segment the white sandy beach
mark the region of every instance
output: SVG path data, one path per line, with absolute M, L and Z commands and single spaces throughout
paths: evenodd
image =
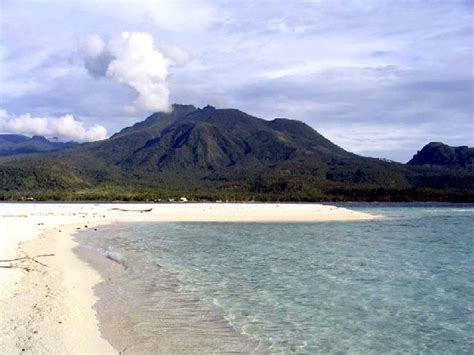
M 194 204 L 190 203 L 176 204 L 66 204 L 2 203 L 0 207 L 0 270 L 0 353 L 13 354 L 24 351 L 37 354 L 64 353 L 118 353 L 100 334 L 93 306 L 96 300 L 92 287 L 101 280 L 98 273 L 74 254 L 72 250 L 77 244 L 72 237 L 74 232 L 116 222 L 169 222 L 173 221 L 240 222 L 298 222 L 364 220 L 375 218 L 370 215 L 332 206 L 313 204 Z M 13 262 L 4 261 L 16 258 L 24 258 Z M 153 209 L 147 212 L 139 211 Z

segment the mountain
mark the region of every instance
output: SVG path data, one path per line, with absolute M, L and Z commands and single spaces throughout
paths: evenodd
M 197 108 L 191 105 L 174 105 L 172 111 L 155 113 L 143 121 L 122 130 L 106 140 L 78 145 L 69 149 L 27 157 L 0 160 L 0 194 L 7 198 L 18 198 L 27 195 L 43 199 L 145 199 L 174 198 L 184 195 L 193 199 L 279 200 L 283 201 L 356 200 L 403 201 L 420 200 L 474 200 L 474 184 L 473 173 L 467 169 L 452 171 L 425 166 L 408 165 L 355 155 L 334 144 L 303 122 L 282 118 L 269 121 L 254 117 L 236 109 L 217 109 L 211 106 Z
M 305 124 L 301 122 L 282 119 L 267 121 L 250 116 L 238 110 L 230 109 L 217 110 L 211 105 L 199 110 L 191 106 L 175 106 L 171 113 L 156 113 L 143 122 L 121 131 L 93 149 L 91 153 L 105 159 L 109 162 L 124 169 L 150 169 L 164 172 L 169 171 L 176 172 L 182 169 L 195 170 L 206 175 L 215 171 L 230 168 L 235 166 L 239 167 L 256 164 L 266 168 L 269 163 L 277 164 L 287 160 L 306 159 L 309 155 L 314 159 L 319 160 L 334 156 L 347 157 L 352 155 L 329 141 Z
M 413 165 L 425 165 L 449 168 L 474 169 L 474 148 L 470 148 L 466 146 L 460 146 L 456 147 L 437 142 L 431 142 L 425 146 L 413 156 L 413 158 L 406 164 Z
M 45 137 L 40 136 L 26 137 L 28 136 L 9 134 L 0 134 L 0 156 L 6 156 L 22 154 L 29 154 L 62 149 L 71 147 L 77 145 L 77 143 L 71 142 L 65 143 L 48 141 Z

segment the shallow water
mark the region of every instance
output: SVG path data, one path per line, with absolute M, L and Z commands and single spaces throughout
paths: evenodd
M 474 286 L 474 207 L 375 207 L 367 205 L 356 209 L 385 216 L 380 220 L 355 222 L 283 223 L 189 223 L 123 224 L 101 227 L 99 232 L 83 234 L 79 239 L 88 250 L 103 252 L 102 264 L 96 266 L 106 271 L 108 280 L 96 288 L 101 300 L 98 305 L 99 316 L 108 315 L 103 319 L 121 326 L 109 329 L 106 336 L 122 339 L 122 344 L 139 344 L 133 351 L 154 349 L 165 340 L 171 340 L 168 350 L 185 338 L 191 341 L 196 333 L 203 343 L 194 348 L 197 352 L 212 348 L 218 352 L 239 351 L 298 353 L 333 353 L 340 352 L 373 353 L 403 352 L 416 353 L 471 353 L 474 346 L 473 334 Z M 117 264 L 104 257 L 111 255 L 119 259 Z

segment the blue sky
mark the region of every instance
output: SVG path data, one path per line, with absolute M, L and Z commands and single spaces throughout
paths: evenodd
M 199 106 L 233 107 L 262 118 L 285 117 L 302 120 L 345 149 L 364 155 L 406 161 L 428 141 L 440 141 L 453 145 L 474 145 L 473 22 L 473 1 L 153 1 L 0 1 L 0 132 L 39 134 L 83 141 L 103 138 L 130 124 L 142 120 L 154 110 L 168 108 L 170 103 L 187 103 Z

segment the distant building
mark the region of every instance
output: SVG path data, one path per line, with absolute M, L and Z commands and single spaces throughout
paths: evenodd
M 180 200 L 180 202 L 188 202 L 188 199 L 185 197 L 181 197 Z

